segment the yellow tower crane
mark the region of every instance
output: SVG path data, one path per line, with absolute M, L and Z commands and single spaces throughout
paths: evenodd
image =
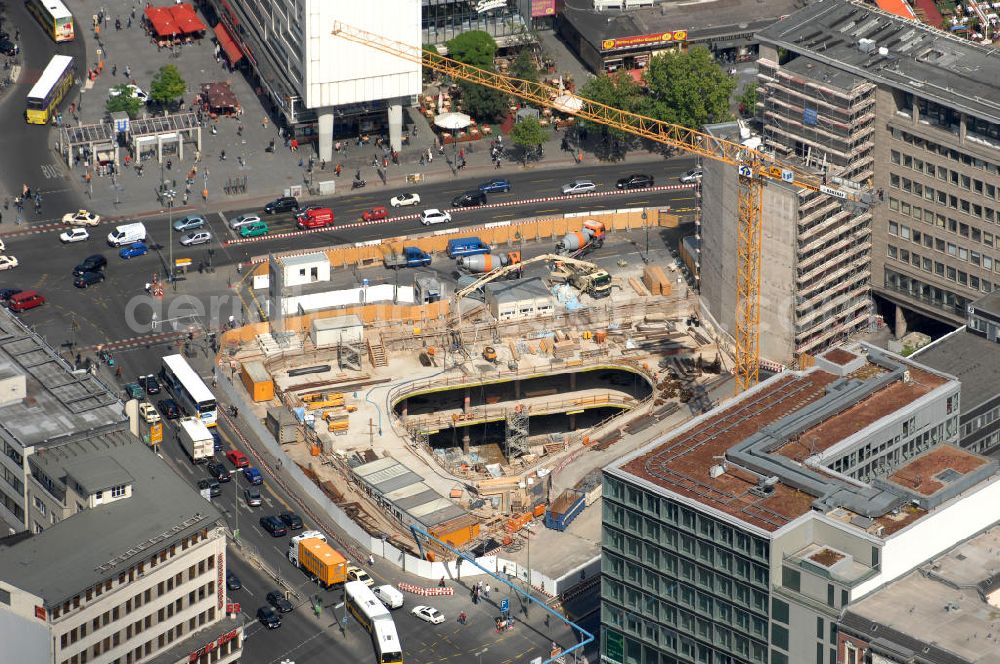
M 759 350 L 761 262 L 762 190 L 767 181 L 782 181 L 802 189 L 826 194 L 858 206 L 866 207 L 873 203 L 872 194 L 851 183 L 844 182 L 829 187 L 824 178 L 797 165 L 779 160 L 772 155 L 686 127 L 614 108 L 549 85 L 515 78 L 464 64 L 444 56 L 336 21 L 333 35 L 421 65 L 455 79 L 486 86 L 536 105 L 555 109 L 560 112 L 657 142 L 700 157 L 722 162 L 736 167 L 739 180 L 738 211 L 737 303 L 735 345 L 735 388 L 738 393 L 756 384 L 759 379 L 760 354 Z

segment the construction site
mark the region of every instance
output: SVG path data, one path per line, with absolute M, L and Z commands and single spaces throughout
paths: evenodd
M 252 282 L 271 321 L 230 331 L 223 337 L 223 367 L 245 390 L 245 397 L 285 453 L 338 506 L 373 537 L 417 556 L 409 528 L 416 525 L 458 549 L 530 570 L 534 584 L 555 594 L 557 578 L 579 575 L 599 554 L 601 466 L 628 451 L 620 444 L 624 435 L 682 422 L 710 408 L 717 395 L 732 393 L 731 366 L 700 323 L 689 271 L 676 251 L 689 228 L 657 210 L 630 210 L 565 219 L 541 219 L 382 241 L 368 246 L 335 248 L 320 253 L 261 256 Z M 419 265 L 401 271 L 394 263 L 400 254 L 427 256 Z M 299 273 L 312 275 L 304 286 L 295 281 Z M 438 558 L 447 552 L 433 549 L 423 555 Z

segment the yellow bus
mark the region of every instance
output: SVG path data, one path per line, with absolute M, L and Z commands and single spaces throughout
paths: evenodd
M 75 40 L 74 24 L 72 15 L 61 0 L 27 0 L 27 7 L 54 41 L 59 42 Z
M 370 634 L 376 651 L 378 664 L 402 664 L 403 660 L 400 643 L 393 620 L 388 610 L 362 581 L 351 581 L 344 584 L 347 607 L 351 613 Z
M 63 55 L 54 55 L 40 77 L 28 94 L 25 116 L 28 123 L 44 125 L 49 123 L 59 105 L 73 85 L 75 80 L 75 73 L 72 57 Z

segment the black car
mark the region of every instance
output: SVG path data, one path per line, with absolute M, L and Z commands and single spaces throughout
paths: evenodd
M 158 404 L 158 408 L 166 419 L 177 419 L 181 415 L 179 406 L 173 399 L 169 398 L 159 400 Z
M 287 212 L 293 212 L 299 209 L 299 205 L 297 199 L 294 197 L 280 197 L 268 203 L 264 207 L 265 214 L 273 214 Z
M 214 462 L 209 462 L 207 465 L 207 469 L 210 475 L 216 480 L 221 483 L 229 482 L 231 479 L 228 469 L 223 464 Z
M 294 608 L 291 602 L 285 598 L 284 593 L 276 590 L 270 592 L 266 595 L 266 599 L 272 607 L 278 610 L 279 613 L 286 613 L 291 612 Z
M 11 57 L 17 55 L 19 48 L 15 42 L 11 41 L 7 35 L 0 35 L 0 53 L 6 56 Z
M 281 625 L 281 620 L 279 616 L 271 606 L 263 606 L 257 610 L 257 619 L 265 626 L 269 629 L 278 629 Z
M 73 269 L 73 276 L 78 277 L 89 272 L 98 272 L 107 266 L 107 260 L 102 254 L 95 254 L 88 257 Z
M 274 537 L 281 537 L 287 535 L 287 530 L 281 519 L 272 515 L 259 518 L 259 522 L 262 528 L 268 532 Z
M 281 520 L 289 530 L 299 530 L 303 528 L 303 523 L 301 518 L 295 512 L 286 512 L 279 515 Z
M 476 190 L 474 191 L 468 191 L 452 199 L 451 203 L 452 207 L 466 207 L 484 205 L 487 201 L 486 193 Z
M 203 479 L 198 481 L 198 487 L 199 491 L 208 490 L 211 497 L 215 497 L 220 496 L 222 491 L 220 483 L 214 479 Z
M 4 306 L 8 306 L 10 298 L 19 293 L 23 292 L 22 289 L 14 288 L 4 288 L 0 290 L 0 303 Z
M 160 393 L 160 386 L 154 374 L 148 374 L 143 376 L 139 376 L 137 380 L 138 384 L 143 387 L 147 394 L 151 395 Z
M 227 589 L 232 590 L 238 590 L 242 588 L 241 582 L 238 576 L 234 573 L 230 571 L 227 571 L 226 578 L 226 585 Z
M 74 286 L 78 288 L 87 288 L 92 285 L 105 281 L 105 276 L 103 272 L 84 272 L 78 275 L 75 275 L 73 282 Z
M 627 177 L 619 179 L 617 182 L 617 188 L 622 189 L 629 189 L 650 187 L 654 185 L 654 179 L 652 176 L 643 174 L 634 174 Z

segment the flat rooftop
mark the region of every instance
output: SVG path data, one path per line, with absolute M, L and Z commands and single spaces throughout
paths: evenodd
M 799 74 L 809 79 L 822 82 L 826 86 L 838 89 L 845 93 L 849 93 L 862 83 L 869 83 L 866 79 L 855 74 L 808 57 L 803 56 L 794 59 L 782 66 L 782 71 L 793 74 Z
M 123 406 L 119 398 L 94 376 L 88 373 L 75 374 L 67 363 L 55 353 L 52 348 L 24 326 L 6 309 L 0 308 L 0 376 L 24 375 L 26 379 L 26 399 L 0 407 L 0 427 L 24 447 L 37 447 L 59 444 L 80 435 L 105 429 L 124 426 L 125 418 Z
M 854 491 L 858 488 L 824 472 L 821 467 L 805 465 L 802 461 L 856 434 L 950 382 L 948 378 L 917 367 L 901 358 L 885 355 L 868 346 L 856 346 L 854 352 L 833 355 L 838 371 L 816 367 L 800 372 L 784 372 L 692 422 L 686 428 L 610 466 L 721 511 L 767 531 L 776 530 L 813 509 L 814 501 L 823 496 Z M 903 490 L 898 495 L 884 493 L 872 498 L 873 519 L 904 501 Z M 775 476 L 778 481 L 762 488 L 761 476 Z M 862 495 L 853 506 L 869 500 Z
M 851 0 L 821 0 L 807 6 L 759 31 L 757 37 L 760 42 L 783 48 L 869 80 L 916 95 L 994 122 L 1000 122 L 1000 64 L 992 47 L 982 46 L 936 29 Z M 873 40 L 873 48 L 863 50 L 858 46 L 861 39 Z
M 920 661 L 936 664 L 954 664 L 965 662 L 979 664 L 1000 664 L 997 636 L 1000 632 L 1000 602 L 995 591 L 1000 585 L 1000 575 L 996 574 L 998 564 L 997 553 L 1000 549 L 1000 525 L 981 533 L 888 585 L 851 604 L 843 618 L 843 623 L 851 629 L 889 643 L 896 643 L 920 655 Z
M 688 30 L 688 42 L 720 36 L 751 34 L 803 6 L 803 0 L 770 0 L 763 2 L 752 0 L 710 0 L 705 2 L 677 4 L 665 3 L 649 8 L 599 11 L 594 10 L 592 0 L 565 0 L 560 19 L 569 21 L 585 39 L 600 50 L 601 40 L 680 30 Z
M 391 457 L 386 457 L 352 468 L 354 474 L 366 485 L 380 494 L 384 500 L 390 503 L 426 528 L 430 528 L 469 515 L 466 511 L 456 505 L 450 500 L 440 495 L 424 482 L 421 476 Z
M 973 306 L 977 313 L 984 312 L 1000 319 L 1000 289 L 997 289 L 975 301 Z
M 222 518 L 218 510 L 174 472 L 140 440 L 130 435 L 130 441 L 121 441 L 122 431 L 110 434 L 117 439 L 109 445 L 85 439 L 56 448 L 48 455 L 47 464 L 51 469 L 60 464 L 71 467 L 78 465 L 82 459 L 113 462 L 135 479 L 131 497 L 84 510 L 12 546 L 0 549 L 0 586 L 7 583 L 42 597 L 47 608 L 58 605 L 85 589 L 113 576 L 183 537 L 210 527 Z
M 961 400 L 963 420 L 977 408 L 997 398 L 997 378 L 1000 374 L 1000 348 L 997 344 L 969 332 L 963 327 L 921 349 L 911 357 L 915 360 L 934 369 L 947 372 L 957 377 L 961 382 Z

